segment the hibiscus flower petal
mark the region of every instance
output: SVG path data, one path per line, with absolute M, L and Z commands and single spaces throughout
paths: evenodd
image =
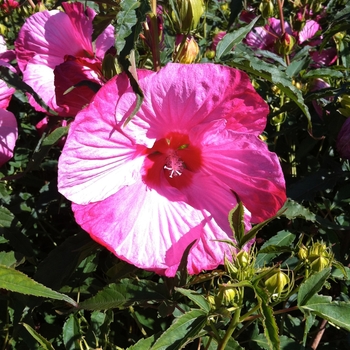
M 0 166 L 1 166 L 10 159 L 13 155 L 13 149 L 14 149 L 18 134 L 17 126 L 17 122 L 14 114 L 4 109 L 0 109 Z
M 195 240 L 200 238 L 206 221 L 201 212 L 192 208 L 184 202 L 173 202 L 158 194 L 156 190 L 149 190 L 143 182 L 139 181 L 121 189 L 115 194 L 100 202 L 83 205 L 72 204 L 72 208 L 75 214 L 76 221 L 90 234 L 92 238 L 112 251 L 116 256 L 137 266 L 164 274 L 166 269 L 172 266 L 177 267 L 187 246 Z
M 215 176 L 237 194 L 244 205 L 252 213 L 252 222 L 258 223 L 267 219 L 276 214 L 286 200 L 284 179 L 277 156 L 268 150 L 267 145 L 260 141 L 256 136 L 249 134 L 242 135 L 226 129 L 224 130 L 220 129 L 212 130 L 206 126 L 195 142 L 200 142 L 202 149 L 203 167 L 207 173 Z
M 179 64 L 169 64 L 159 72 L 149 76 L 139 82 L 145 96 L 142 106 L 131 123 L 138 126 L 138 135 L 147 133 L 146 139 L 157 139 L 172 131 L 179 131 L 188 130 L 199 123 L 204 123 L 219 119 L 224 119 L 228 121 L 227 128 L 240 132 L 249 132 L 257 135 L 262 132 L 266 124 L 266 117 L 268 113 L 268 106 L 253 88 L 248 77 L 244 72 L 223 66 L 212 64 L 183 65 Z M 126 113 L 135 102 L 134 93 L 122 97 L 118 103 L 119 121 L 123 118 Z

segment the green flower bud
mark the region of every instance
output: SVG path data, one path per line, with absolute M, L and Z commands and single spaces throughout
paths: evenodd
M 199 47 L 196 41 L 192 36 L 188 36 L 183 44 L 183 35 L 178 35 L 176 39 L 174 54 L 174 61 L 181 63 L 188 64 L 193 63 L 196 59 L 199 53 Z
M 326 268 L 330 266 L 330 259 L 326 257 L 320 256 L 311 262 L 310 267 L 312 271 L 317 272 L 321 271 Z
M 265 281 L 265 287 L 274 298 L 279 297 L 280 297 L 282 293 L 288 290 L 288 284 L 290 283 L 290 279 L 289 276 L 280 270 L 276 270 L 276 272 L 270 277 Z
M 176 0 L 175 3 L 175 8 L 172 14 L 173 19 L 176 27 L 179 33 L 187 33 L 193 30 L 198 26 L 200 19 L 204 12 L 204 5 L 203 0 Z
M 275 45 L 276 45 L 277 52 L 282 55 L 287 55 L 291 53 L 293 49 L 296 42 L 296 39 L 291 35 L 285 32 L 278 41 L 277 41 Z
M 308 252 L 307 248 L 303 245 L 301 245 L 299 249 L 298 256 L 300 260 L 306 260 L 308 256 Z
M 245 267 L 249 264 L 250 259 L 249 258 L 249 254 L 245 251 L 241 250 L 236 256 L 236 261 L 239 266 L 244 268 Z
M 339 99 L 340 105 L 341 103 L 341 108 L 338 109 L 338 112 L 347 117 L 350 117 L 350 95 L 342 95 Z
M 274 13 L 274 6 L 272 1 L 270 0 L 262 0 L 262 1 L 259 6 L 259 10 L 261 13 L 263 18 L 268 19 L 266 18 L 273 17 Z

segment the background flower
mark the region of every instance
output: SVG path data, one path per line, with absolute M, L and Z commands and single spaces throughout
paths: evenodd
M 224 255 L 231 256 L 229 245 L 214 240 L 233 238 L 228 222 L 228 213 L 236 205 L 238 197 L 247 208 L 246 223 L 259 222 L 275 214 L 285 201 L 285 184 L 278 160 L 257 137 L 265 127 L 268 108 L 266 104 L 253 88 L 246 74 L 231 68 L 210 64 L 187 65 L 169 64 L 158 73 L 142 72 L 140 82 L 145 98 L 136 116 L 123 128 L 124 122 L 135 106 L 135 95 L 129 85 L 127 77 L 123 74 L 113 79 L 99 91 L 90 105 L 78 114 L 71 127 L 59 164 L 59 191 L 74 203 L 72 207 L 77 221 L 92 237 L 112 251 L 120 258 L 140 267 L 173 276 L 185 249 L 192 241 L 197 240 L 188 258 L 188 269 L 190 273 L 197 273 L 204 269 L 212 269 L 223 263 Z
M 47 105 L 61 116 L 73 116 L 89 101 L 95 92 L 84 86 L 73 89 L 69 94 L 74 94 L 73 98 L 60 95 L 57 100 L 55 93 L 55 85 L 60 84 L 60 77 L 63 76 L 63 91 L 77 83 L 73 78 L 70 83 L 66 81 L 72 76 L 71 61 L 75 59 L 77 63 L 74 68 L 76 74 L 80 74 L 85 78 L 89 79 L 93 73 L 94 77 L 100 84 L 104 83 L 101 72 L 102 60 L 106 51 L 114 44 L 114 29 L 111 25 L 97 37 L 94 50 L 92 39 L 92 22 L 95 15 L 94 11 L 80 3 L 62 3 L 65 12 L 55 10 L 40 12 L 28 18 L 19 33 L 15 45 L 18 64 L 23 73 L 23 79 L 29 85 L 41 96 Z M 30 102 L 37 110 L 44 111 L 37 104 L 32 97 L 28 97 Z M 73 105 L 69 104 L 73 99 L 77 103 Z M 55 69 L 61 68 L 59 72 L 55 74 Z M 62 86 L 59 92 L 62 93 Z M 90 71 L 88 75 L 84 73 Z

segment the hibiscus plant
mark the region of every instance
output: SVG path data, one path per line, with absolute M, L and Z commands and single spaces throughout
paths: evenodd
M 128 349 L 132 350 L 219 349 L 345 349 L 350 347 L 350 122 L 350 4 L 345 0 L 109 0 L 61 2 L 0 0 L 0 343 L 2 349 Z

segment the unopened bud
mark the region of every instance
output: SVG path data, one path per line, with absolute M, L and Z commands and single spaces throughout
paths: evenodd
M 350 95 L 342 95 L 339 99 L 340 104 L 341 106 L 338 110 L 338 112 L 342 114 L 342 115 L 346 117 L 350 117 Z
M 268 18 L 273 17 L 274 13 L 274 6 L 272 1 L 270 0 L 262 0 L 262 1 L 259 6 L 259 10 L 261 13 L 263 18 L 267 19 Z
M 318 272 L 321 271 L 327 267 L 331 266 L 330 265 L 330 261 L 329 258 L 322 256 L 320 256 L 311 262 L 310 267 L 314 272 Z
M 281 37 L 276 43 L 276 48 L 278 53 L 282 55 L 287 55 L 291 53 L 293 49 L 296 42 L 296 39 L 291 35 L 285 32 Z
M 199 47 L 197 43 L 193 37 L 191 36 L 187 36 L 184 42 L 184 38 L 183 35 L 178 35 L 176 39 L 175 45 L 174 56 L 174 61 L 177 62 L 187 64 L 193 63 L 196 59 L 199 53 Z
M 279 297 L 287 288 L 289 283 L 290 283 L 290 279 L 287 274 L 286 274 L 280 270 L 277 270 L 274 274 L 265 281 L 265 286 L 271 295 L 275 297 Z
M 308 256 L 308 252 L 307 249 L 303 244 L 299 249 L 298 256 L 300 260 L 306 260 Z
M 241 250 L 236 256 L 236 261 L 239 266 L 244 268 L 245 267 L 249 264 L 249 254 L 245 251 Z
M 177 12 L 172 14 L 173 19 L 176 27 L 179 33 L 187 33 L 193 30 L 198 26 L 200 19 L 204 12 L 204 5 L 203 0 L 175 0 L 175 7 L 174 11 Z

